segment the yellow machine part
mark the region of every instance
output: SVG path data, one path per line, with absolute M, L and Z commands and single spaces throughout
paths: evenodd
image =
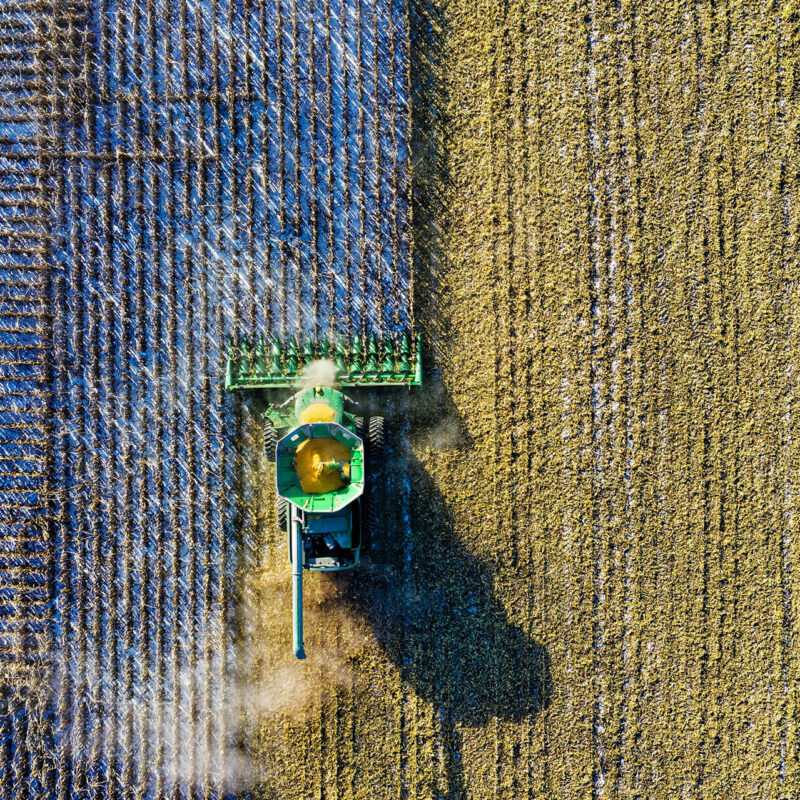
M 331 437 L 322 437 L 304 440 L 295 450 L 294 467 L 300 480 L 303 491 L 308 494 L 321 494 L 341 489 L 345 484 L 344 477 L 349 475 L 349 471 L 351 451 L 347 446 Z M 337 468 L 330 468 L 326 465 L 336 462 L 343 465 L 341 470 Z
M 299 415 L 299 422 L 302 424 L 307 424 L 321 422 L 334 422 L 335 413 L 332 407 L 325 403 L 312 403 L 301 411 Z

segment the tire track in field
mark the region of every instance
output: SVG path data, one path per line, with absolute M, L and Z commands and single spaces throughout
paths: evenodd
M 715 764 L 721 752 L 720 744 L 724 741 L 725 725 L 720 726 L 717 714 L 724 715 L 728 704 L 720 686 L 722 658 L 729 645 L 725 635 L 730 635 L 726 610 L 732 596 L 727 591 L 729 570 L 727 541 L 728 515 L 737 491 L 739 450 L 738 433 L 740 426 L 724 403 L 726 397 L 739 404 L 738 370 L 738 332 L 733 328 L 730 339 L 733 345 L 723 361 L 721 352 L 708 348 L 714 358 L 707 358 L 709 397 L 709 470 L 714 472 L 708 491 L 709 501 L 706 516 L 706 533 L 709 580 L 709 599 L 706 611 L 706 628 L 708 664 L 704 683 L 708 690 L 708 712 L 703 714 L 706 741 L 701 744 L 703 759 L 697 770 L 696 790 L 714 794 L 729 785 L 724 762 Z M 735 226 L 732 233 L 723 215 L 723 208 L 736 214 L 738 191 L 723 196 L 724 185 L 720 167 L 726 154 L 722 126 L 712 123 L 714 134 L 709 146 L 707 199 L 703 214 L 706 229 L 703 234 L 705 267 L 709 274 L 708 327 L 712 336 L 723 339 L 732 309 L 731 286 L 736 284 L 735 276 L 726 272 L 727 254 L 737 252 Z M 739 104 L 729 96 L 734 87 L 729 70 L 711 70 L 720 73 L 720 78 L 712 83 L 709 95 L 709 110 L 716 116 L 716 107 L 722 98 L 734 107 Z M 706 64 L 713 60 L 716 42 L 711 34 L 713 23 L 704 18 L 703 59 Z M 739 123 L 736 113 L 730 113 L 727 120 L 730 130 L 736 130 Z M 725 473 L 731 469 L 735 477 L 729 482 Z M 735 433 L 726 437 L 726 429 Z
M 546 177 L 554 157 L 553 124 L 550 114 L 553 102 L 548 92 L 551 77 L 550 64 L 543 58 L 534 58 L 532 54 L 550 52 L 545 7 L 538 7 L 523 45 L 525 50 L 520 56 L 522 69 L 531 72 L 524 82 L 527 106 L 524 140 L 531 162 L 527 167 L 527 207 L 529 211 L 524 234 L 525 260 L 528 270 L 529 299 L 526 309 L 520 309 L 520 313 L 528 312 L 530 329 L 529 373 L 526 388 L 526 435 L 525 450 L 528 454 L 529 491 L 526 516 L 530 520 L 525 551 L 521 557 L 528 559 L 528 569 L 524 572 L 528 586 L 528 634 L 549 644 L 553 636 L 549 598 L 556 578 L 550 574 L 552 546 L 550 531 L 556 527 L 557 507 L 551 495 L 553 484 L 550 473 L 556 450 L 553 443 L 561 434 L 561 411 L 556 401 L 559 378 L 553 343 L 545 334 L 547 320 L 556 318 L 558 313 L 551 287 L 552 276 L 545 267 L 554 257 L 554 238 L 552 228 L 546 224 L 548 208 Z M 550 762 L 553 703 L 541 710 L 540 722 L 527 733 L 526 774 L 523 789 L 528 799 L 552 792 Z M 528 321 L 520 318 L 520 329 L 526 330 Z
M 516 406 L 514 431 L 517 457 L 515 482 L 525 487 L 526 495 L 515 518 L 513 550 L 508 569 L 524 587 L 524 602 L 514 616 L 529 639 L 543 640 L 549 633 L 541 620 L 545 588 L 546 556 L 540 543 L 545 533 L 535 499 L 544 464 L 543 451 L 545 410 L 538 398 L 542 381 L 541 353 L 542 349 L 541 284 L 542 213 L 540 148 L 544 145 L 535 118 L 540 108 L 541 74 L 532 55 L 537 52 L 538 25 L 527 19 L 525 4 L 513 4 L 508 29 L 520 32 L 513 43 L 515 104 L 519 108 L 518 121 L 512 130 L 517 154 L 515 160 L 523 166 L 516 171 L 512 195 L 513 217 L 519 221 L 514 250 L 515 282 L 520 288 L 514 311 L 516 342 L 512 343 L 511 352 L 524 379 L 515 382 Z M 510 796 L 531 798 L 547 788 L 546 716 L 549 704 L 540 713 L 539 724 L 511 725 L 507 752 L 513 764 L 513 771 L 504 789 Z M 531 696 L 540 690 L 534 675 L 546 671 L 550 666 L 543 660 L 527 673 L 525 692 Z
M 540 222 L 531 211 L 537 157 L 531 147 L 531 109 L 540 88 L 530 74 L 533 66 L 529 58 L 532 35 L 524 8 L 513 2 L 506 9 L 502 31 L 502 67 L 497 114 L 507 117 L 494 153 L 504 153 L 507 192 L 501 192 L 498 201 L 498 229 L 507 235 L 507 321 L 495 345 L 504 363 L 498 395 L 504 399 L 498 405 L 498 448 L 501 460 L 507 462 L 498 482 L 513 488 L 508 509 L 499 517 L 497 573 L 495 584 L 499 593 L 518 596 L 518 600 L 508 604 L 509 618 L 533 639 L 547 634 L 531 617 L 542 596 L 540 554 L 531 541 L 530 523 L 534 504 L 534 477 L 532 473 L 537 429 L 532 413 L 532 377 L 534 352 L 539 332 L 531 327 L 532 305 L 536 281 L 533 258 L 535 244 L 543 232 L 535 226 Z M 544 722 L 526 718 L 524 726 L 515 721 L 498 720 L 494 793 L 500 797 L 532 796 L 535 785 L 544 783 L 545 764 L 533 760 L 531 749 L 542 747 Z M 525 691 L 533 697 L 541 690 L 537 677 L 548 669 L 544 660 L 525 669 Z

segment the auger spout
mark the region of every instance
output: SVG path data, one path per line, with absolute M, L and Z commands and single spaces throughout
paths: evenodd
M 302 530 L 299 521 L 293 521 L 293 558 L 292 562 L 293 578 L 293 645 L 295 656 L 299 659 L 305 659 L 306 655 L 304 650 L 303 631 L 303 553 Z
M 419 334 L 417 338 L 416 357 L 413 385 L 420 386 L 422 385 L 422 343 L 421 334 Z

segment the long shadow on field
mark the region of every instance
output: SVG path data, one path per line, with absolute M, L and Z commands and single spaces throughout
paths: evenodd
M 481 726 L 494 717 L 506 720 L 529 721 L 550 701 L 551 685 L 548 651 L 510 621 L 494 592 L 490 566 L 467 550 L 457 534 L 454 517 L 428 472 L 406 447 L 393 449 L 398 475 L 408 479 L 406 491 L 410 491 L 410 519 L 387 503 L 377 535 L 366 558 L 352 577 L 346 595 L 354 610 L 371 624 L 376 637 L 413 691 L 435 705 L 441 723 L 447 757 L 448 797 L 453 799 L 465 796 L 460 743 L 456 725 Z M 491 522 L 476 517 L 470 524 L 486 528 L 486 535 L 491 536 Z M 469 458 L 468 447 L 459 452 Z
M 485 725 L 491 718 L 528 723 L 550 701 L 551 679 L 548 651 L 511 621 L 495 595 L 491 565 L 480 560 L 463 543 L 465 519 L 456 521 L 433 476 L 402 442 L 395 440 L 389 454 L 397 459 L 397 478 L 384 480 L 381 528 L 361 566 L 347 577 L 349 602 L 372 626 L 374 633 L 412 690 L 435 705 L 444 739 L 448 799 L 461 800 L 466 794 L 459 727 Z M 434 459 L 445 470 L 451 458 L 474 459 L 473 442 L 441 380 L 439 364 L 446 356 L 451 337 L 451 287 L 444 281 L 450 176 L 446 48 L 449 32 L 447 19 L 438 0 L 410 0 L 411 44 L 415 323 L 425 342 L 425 385 L 422 395 L 412 394 L 395 404 L 396 418 L 407 420 L 417 445 L 448 453 Z M 492 520 L 483 519 L 477 509 L 468 524 L 482 536 L 493 536 Z M 400 498 L 409 493 L 409 517 L 405 519 Z M 476 497 L 490 488 L 471 487 Z

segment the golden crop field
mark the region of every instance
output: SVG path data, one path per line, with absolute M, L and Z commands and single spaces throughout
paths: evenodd
M 0 231 L 0 774 L 0 798 L 245 800 L 798 800 L 800 784 L 800 3 L 787 1 L 409 0 L 358 0 L 0 0 L 0 62 L 11 88 L 0 94 L 0 214 L 13 231 Z M 386 458 L 378 476 L 381 529 L 357 569 L 305 584 L 306 662 L 292 656 L 291 588 L 285 536 L 276 523 L 273 467 L 264 456 L 264 398 L 237 398 L 223 389 L 226 337 L 243 329 L 307 334 L 421 331 L 426 375 L 421 393 L 364 395 L 365 410 L 387 413 Z
M 800 796 L 799 694 L 798 384 L 800 273 L 798 269 L 798 8 L 754 3 L 451 2 L 411 8 L 417 322 L 430 348 L 429 406 L 399 408 L 392 447 L 404 470 L 389 477 L 385 540 L 351 584 L 315 586 L 304 687 L 282 709 L 250 707 L 242 741 L 260 767 L 259 798 L 787 798 Z M 246 639 L 268 682 L 287 679 L 266 640 L 289 650 L 288 608 L 268 619 L 261 599 L 274 593 L 271 562 L 245 582 L 251 617 Z M 272 540 L 277 572 L 286 571 L 282 542 Z

